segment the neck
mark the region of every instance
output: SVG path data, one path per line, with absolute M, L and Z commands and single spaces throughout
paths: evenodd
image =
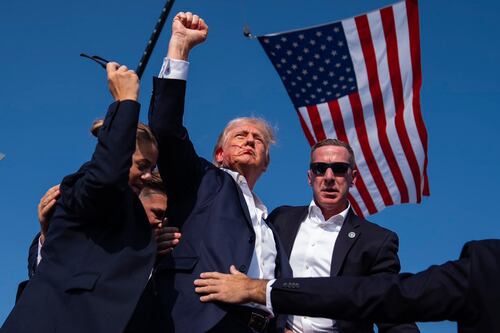
M 322 213 L 325 220 L 325 221 L 329 219 L 333 216 L 340 214 L 343 211 L 348 207 L 348 203 L 347 200 L 346 200 L 334 207 L 322 207 L 316 202 Z
M 255 167 L 250 167 L 246 168 L 243 166 L 239 166 L 234 168 L 229 168 L 230 170 L 235 171 L 244 176 L 246 180 L 251 191 L 253 191 L 253 189 L 258 179 L 259 179 L 263 172 L 259 170 L 258 169 L 257 171 Z

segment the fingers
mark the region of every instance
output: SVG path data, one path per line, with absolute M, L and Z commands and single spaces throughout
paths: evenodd
M 109 62 L 106 66 L 106 70 L 108 74 L 108 76 L 113 72 L 114 72 L 121 66 L 118 63 L 114 62 Z
M 200 274 L 200 277 L 203 279 L 220 279 L 227 275 L 228 274 L 225 274 L 217 272 L 204 272 Z
M 48 220 L 55 206 L 57 200 L 60 196 L 60 189 L 59 184 L 50 188 L 41 199 L 38 205 L 38 218 L 41 226 L 42 232 L 46 232 L 48 228 Z
M 200 19 L 198 15 L 193 15 L 192 18 L 191 27 L 192 29 L 196 29 L 197 30 L 199 25 L 199 21 Z
M 45 206 L 54 199 L 57 199 L 60 195 L 60 189 L 59 191 L 60 186 L 59 184 L 50 188 L 41 199 L 40 201 L 40 205 L 44 207 Z
M 178 12 L 174 18 L 174 21 L 179 21 L 184 27 L 188 29 L 201 30 L 201 26 L 206 27 L 206 24 L 203 19 L 202 19 L 197 15 L 196 15 L 191 12 Z
M 243 276 L 246 275 L 242 273 L 233 265 L 231 265 L 230 268 L 230 273 L 234 275 L 239 275 Z
M 198 24 L 198 30 L 201 30 L 209 32 L 208 31 L 208 26 L 205 21 L 201 18 L 200 17 Z

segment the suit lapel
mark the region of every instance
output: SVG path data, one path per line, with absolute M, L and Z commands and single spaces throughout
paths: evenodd
M 290 258 L 294 243 L 302 222 L 304 221 L 308 213 L 308 206 L 303 206 L 287 221 L 287 227 L 286 232 L 281 232 L 282 238 L 282 242 L 285 251 L 288 258 Z
M 249 213 L 249 209 L 242 191 L 240 187 L 237 182 L 233 179 L 232 179 L 237 190 L 239 198 L 240 204 L 244 213 L 247 223 L 252 231 L 254 231 L 252 221 Z M 229 176 L 232 178 L 230 175 Z
M 349 251 L 359 237 L 361 233 L 359 229 L 360 224 L 358 217 L 354 213 L 352 209 L 350 209 L 341 229 L 336 241 L 333 252 L 332 257 L 331 263 L 330 276 L 337 276 L 342 266 Z

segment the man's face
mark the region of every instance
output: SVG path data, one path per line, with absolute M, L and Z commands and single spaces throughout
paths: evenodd
M 157 161 L 158 155 L 158 151 L 156 147 L 151 143 L 141 143 L 136 146 L 136 149 L 132 157 L 132 165 L 129 172 L 129 184 L 138 196 L 144 185 L 144 182 L 150 179 L 152 170 L 154 169 Z
M 149 192 L 145 193 L 141 193 L 139 197 L 144 208 L 149 222 L 152 226 L 152 227 L 156 226 L 161 223 L 166 211 L 167 207 L 167 197 L 164 193 L 154 192 Z
M 313 196 L 316 203 L 321 209 L 326 218 L 339 213 L 347 207 L 347 195 L 349 191 L 349 187 L 355 183 L 356 175 L 356 171 L 349 167 L 345 173 L 338 172 L 336 175 L 329 167 L 323 175 L 318 175 L 309 170 L 308 173 L 308 180 L 313 190 Z M 323 162 L 324 163 L 332 163 L 339 162 L 349 164 L 349 153 L 345 147 L 327 145 L 318 148 L 312 153 L 311 163 Z
M 234 127 L 228 132 L 227 139 L 216 153 L 216 160 L 224 166 L 232 170 L 237 171 L 241 174 L 245 174 L 244 170 L 251 168 L 263 172 L 267 169 L 268 161 L 266 155 L 266 149 L 262 127 L 246 122 L 242 122 Z

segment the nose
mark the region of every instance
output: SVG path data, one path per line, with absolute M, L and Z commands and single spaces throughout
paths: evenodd
M 331 168 L 327 168 L 326 173 L 325 171 L 324 177 L 323 175 L 325 181 L 334 181 L 335 177 L 335 176 Z
M 146 181 L 151 180 L 152 176 L 152 174 L 150 170 L 149 170 L 142 173 L 141 178 L 142 180 Z
M 246 143 L 251 146 L 254 146 L 255 144 L 255 139 L 252 133 L 249 133 L 246 137 Z

